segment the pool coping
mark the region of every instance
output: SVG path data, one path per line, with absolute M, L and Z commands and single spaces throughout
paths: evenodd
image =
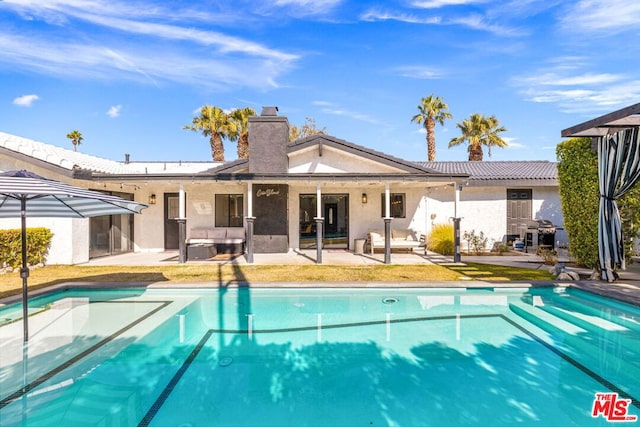
M 139 282 L 124 283 L 118 282 L 65 282 L 28 292 L 30 297 L 45 295 L 53 292 L 72 289 L 127 289 L 134 288 L 157 289 L 216 289 L 239 288 L 274 289 L 404 289 L 431 289 L 435 288 L 444 289 L 448 288 L 457 289 L 467 288 L 478 289 L 535 288 L 549 287 L 574 288 L 589 292 L 640 307 L 640 288 L 638 284 L 625 282 L 613 283 L 598 281 L 519 281 L 499 282 L 477 281 L 394 282 L 262 282 L 230 281 L 225 283 L 205 282 L 188 283 L 166 282 L 143 283 Z M 21 301 L 22 295 L 17 294 L 0 299 L 0 307 Z

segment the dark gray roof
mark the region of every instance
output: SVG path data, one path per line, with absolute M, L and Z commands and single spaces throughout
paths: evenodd
M 542 184 L 546 184 L 553 185 L 557 184 L 557 163 L 548 161 L 481 161 L 477 162 L 463 161 L 440 161 L 436 162 L 416 162 L 423 167 L 438 171 L 438 172 L 452 174 L 468 174 L 471 181 L 538 181 Z

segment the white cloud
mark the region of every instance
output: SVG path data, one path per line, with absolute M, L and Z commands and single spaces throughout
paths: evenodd
M 107 115 L 112 118 L 115 118 L 120 116 L 121 108 L 122 110 L 122 105 L 116 105 L 110 107 L 107 112 Z
M 61 76 L 81 78 L 125 79 L 157 84 L 161 80 L 198 85 L 222 89 L 231 85 L 265 88 L 277 87 L 276 78 L 291 68 L 291 62 L 274 58 L 265 58 L 237 55 L 192 55 L 189 49 L 179 52 L 168 45 L 163 46 L 163 55 L 158 55 L 152 45 L 140 46 L 127 46 L 126 50 L 101 44 L 62 42 L 51 38 L 32 36 L 28 38 L 0 32 L 0 61 L 22 69 Z M 247 73 L 248 68 L 254 72 Z
M 18 106 L 25 107 L 31 107 L 35 101 L 39 100 L 39 96 L 34 94 L 28 94 L 30 95 L 25 95 L 18 97 L 13 100 L 13 104 Z
M 555 64 L 547 69 L 537 70 L 531 75 L 517 77 L 512 79 L 511 83 L 518 88 L 528 101 L 539 103 L 548 103 L 557 105 L 560 110 L 567 113 L 589 113 L 598 112 L 635 103 L 640 96 L 640 80 L 632 80 L 623 74 L 588 72 L 581 69 L 587 67 L 586 62 L 579 60 L 575 62 L 551 61 Z
M 43 73 L 84 78 L 131 79 L 156 84 L 164 80 L 220 88 L 236 85 L 263 88 L 277 87 L 276 81 L 279 76 L 289 71 L 298 59 L 298 55 L 269 47 L 262 43 L 208 29 L 211 25 L 198 28 L 198 22 L 216 20 L 215 16 L 186 9 L 171 10 L 152 4 L 97 0 L 53 0 L 44 2 L 37 0 L 0 0 L 0 9 L 12 9 L 26 20 L 43 19 L 58 26 L 72 20 L 114 30 L 108 39 L 98 39 L 96 35 L 102 31 L 82 32 L 86 25 L 74 25 L 75 37 L 61 39 L 43 33 L 31 32 L 27 38 L 18 31 L 6 30 L 0 34 L 0 62 L 18 68 Z M 162 49 L 163 55 L 156 54 Z M 254 73 L 246 73 L 249 68 Z
M 483 0 L 426 0 L 424 1 L 414 1 L 411 5 L 418 8 L 430 9 L 443 7 L 448 6 L 468 5 L 469 4 L 483 3 Z
M 419 79 L 438 79 L 443 77 L 443 73 L 435 68 L 427 66 L 402 66 L 394 68 L 394 71 L 399 73 L 403 77 Z
M 330 102 L 324 101 L 313 101 L 312 104 L 322 107 L 320 111 L 326 114 L 349 117 L 349 118 L 373 124 L 380 124 L 380 121 L 373 118 L 363 113 L 352 111 L 347 110 L 338 105 Z
M 334 106 L 335 104 L 328 101 L 317 100 L 311 102 L 312 105 L 328 107 Z
M 414 24 L 439 24 L 442 22 L 442 18 L 438 16 L 426 17 L 422 18 L 412 14 L 388 12 L 373 9 L 363 13 L 360 17 L 361 20 L 370 22 L 381 21 L 396 21 Z
M 294 7 L 294 14 L 298 16 L 326 14 L 330 12 L 343 1 L 341 0 L 274 0 L 274 5 L 282 7 Z
M 618 33 L 627 30 L 640 28 L 640 3 L 636 0 L 581 0 L 567 10 L 562 21 L 563 26 L 568 30 L 582 33 L 586 31 L 590 33 L 597 32 Z
M 424 25 L 440 25 L 461 26 L 470 28 L 475 30 L 493 33 L 500 36 L 520 36 L 526 33 L 524 31 L 514 28 L 494 24 L 481 15 L 477 14 L 462 17 L 446 18 L 442 16 L 435 15 L 431 16 L 419 16 L 415 14 L 391 12 L 376 9 L 372 9 L 360 15 L 360 19 L 367 22 L 386 21 L 396 21 L 413 24 Z
M 525 77 L 518 79 L 523 83 L 534 85 L 565 86 L 586 85 L 597 85 L 619 81 L 623 79 L 624 76 L 607 73 L 602 73 L 598 74 L 592 73 L 586 73 L 578 75 L 563 75 L 557 72 L 553 71 L 533 76 Z

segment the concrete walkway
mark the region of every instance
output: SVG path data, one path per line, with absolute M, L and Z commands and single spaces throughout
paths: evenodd
M 161 252 L 144 252 L 130 253 L 93 259 L 83 265 L 173 265 L 178 265 L 178 251 L 165 251 Z M 322 255 L 322 265 L 375 265 L 384 264 L 384 253 L 366 254 L 358 254 L 345 250 L 323 250 Z M 316 250 L 297 250 L 286 253 L 262 254 L 254 254 L 254 265 L 316 265 Z M 391 258 L 392 264 L 431 264 L 453 260 L 451 257 L 445 257 L 435 254 L 425 255 L 417 252 L 408 253 L 392 253 Z M 220 263 L 232 263 L 240 265 L 247 265 L 246 255 L 240 255 L 233 258 L 229 257 L 219 256 L 211 260 L 195 261 L 189 261 L 185 263 L 190 265 Z

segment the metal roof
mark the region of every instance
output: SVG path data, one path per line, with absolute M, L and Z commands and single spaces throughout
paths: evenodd
M 230 173 L 239 173 L 246 172 L 246 159 L 224 162 L 184 162 L 180 161 L 162 162 L 120 162 L 101 158 L 6 133 L 0 132 L 0 152 L 4 149 L 26 156 L 69 171 L 79 172 L 84 171 L 89 172 L 88 177 L 101 175 L 105 178 L 110 176 L 145 177 L 160 179 L 164 177 L 175 177 L 187 174 L 210 176 L 225 176 Z M 557 185 L 557 172 L 556 163 L 547 161 L 494 161 L 472 162 L 465 161 L 437 162 L 412 162 L 397 158 L 328 135 L 319 135 L 300 140 L 288 147 L 290 153 L 321 142 L 366 158 L 404 169 L 407 175 L 418 175 L 431 176 L 435 178 L 447 176 L 464 178 L 469 175 L 469 181 L 487 185 L 492 181 L 501 181 L 508 180 L 509 184 L 520 183 L 524 185 L 537 182 L 541 185 Z M 344 178 L 354 179 L 354 174 L 345 174 Z M 367 178 L 367 174 L 361 174 L 361 178 Z
M 123 174 L 172 173 L 196 173 L 213 168 L 222 164 L 214 162 L 184 162 L 180 161 L 164 162 L 131 162 L 127 163 L 110 160 L 86 154 L 6 133 L 0 131 L 0 147 L 46 163 L 70 171 L 79 169 L 101 173 L 118 175 Z
M 555 182 L 557 179 L 557 163 L 548 161 L 442 161 L 438 162 L 419 162 L 421 166 L 444 173 L 455 174 L 469 174 L 469 180 L 481 181 L 510 180 L 535 180 Z

